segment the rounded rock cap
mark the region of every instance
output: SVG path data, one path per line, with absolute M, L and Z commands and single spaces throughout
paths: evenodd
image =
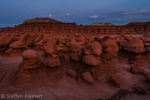
M 39 55 L 37 51 L 33 50 L 27 50 L 22 53 L 22 57 L 23 59 L 26 58 L 39 58 Z

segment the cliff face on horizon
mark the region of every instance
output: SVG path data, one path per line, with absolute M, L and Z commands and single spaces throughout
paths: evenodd
M 56 20 L 48 18 L 34 18 L 36 19 L 27 20 L 22 23 L 24 24 L 21 24 L 12 28 L 6 27 L 8 28 L 2 28 L 1 30 L 1 34 L 2 32 L 12 33 L 29 32 L 46 33 L 50 34 L 49 33 L 61 34 L 62 33 L 70 34 L 73 33 L 90 34 L 141 34 L 146 32 L 150 32 L 150 22 L 133 22 L 126 25 L 119 26 L 113 25 L 85 25 L 87 26 L 79 25 L 79 26 L 74 23 L 66 23 L 60 22 Z

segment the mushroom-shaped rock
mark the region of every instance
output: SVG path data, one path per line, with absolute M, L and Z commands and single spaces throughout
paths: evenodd
M 61 64 L 59 59 L 57 55 L 53 55 L 53 58 L 50 58 L 44 61 L 43 64 L 44 66 L 52 68 L 59 67 Z
M 23 42 L 19 41 L 14 41 L 16 42 L 11 43 L 8 50 L 4 51 L 6 52 L 4 53 L 10 56 L 21 55 L 23 51 L 24 51 L 28 48 L 27 47 Z
M 52 55 L 56 52 L 57 44 L 56 45 L 57 42 L 56 37 L 52 37 L 50 41 L 47 45 L 48 46 L 44 47 L 44 52 L 47 54 Z
M 150 73 L 148 73 L 144 75 L 145 79 L 149 82 L 150 82 Z
M 23 67 L 25 69 L 35 69 L 40 67 L 41 63 L 39 55 L 37 51 L 33 50 L 27 50 L 23 52 L 22 55 L 23 61 L 21 65 L 21 67 Z
M 102 48 L 103 52 L 101 56 L 101 58 L 109 60 L 115 58 L 116 57 L 119 50 L 118 46 L 114 40 L 111 40 L 109 39 L 105 41 L 102 43 Z
M 100 57 L 97 57 L 93 55 L 89 54 L 84 54 L 83 58 L 82 56 L 82 61 L 88 65 L 94 65 L 95 66 L 100 64 Z
M 15 49 L 27 49 L 27 47 L 23 42 L 19 41 L 14 41 L 16 42 L 11 43 L 9 47 Z
M 137 53 L 141 53 L 145 52 L 144 44 L 143 44 L 142 40 L 139 39 L 141 38 L 134 38 L 134 39 L 128 42 L 124 45 L 124 50 L 130 52 Z
M 4 36 L 0 36 L 0 53 L 3 53 L 9 46 L 12 41 L 12 40 L 9 36 L 3 35 Z
M 85 72 L 81 74 L 83 75 L 82 76 L 85 81 L 91 84 L 91 82 L 92 84 L 94 80 L 93 79 L 93 78 L 89 72 Z
M 12 41 L 12 40 L 9 36 L 3 35 L 4 36 L 0 36 L 0 47 L 5 47 L 9 46 L 9 45 Z
M 68 70 L 67 73 L 69 76 L 75 78 L 76 76 L 76 72 L 73 70 Z
M 118 46 L 114 40 L 109 40 L 111 39 L 104 41 L 102 44 L 102 50 L 107 53 L 112 53 L 110 52 L 117 53 L 119 49 L 118 50 Z
M 32 46 L 34 42 L 35 36 L 27 33 L 26 34 L 20 35 L 19 40 L 20 41 L 24 43 L 26 44 L 24 45 L 31 46 Z
M 102 52 L 102 47 L 99 42 L 94 42 L 87 44 L 84 48 L 85 53 L 87 51 L 88 51 L 92 54 L 95 55 L 100 56 Z
M 74 49 L 76 44 L 76 40 L 75 39 L 71 39 L 70 46 L 70 50 L 73 51 L 73 49 Z

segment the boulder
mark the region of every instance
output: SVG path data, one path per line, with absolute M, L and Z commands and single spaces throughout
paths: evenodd
M 12 56 L 21 55 L 23 51 L 24 51 L 28 48 L 23 42 L 19 41 L 14 41 L 16 42 L 11 43 L 8 50 L 5 51 L 5 55 L 6 54 L 10 56 Z
M 85 44 L 85 37 L 75 37 L 75 40 L 78 42 L 83 42 L 81 43 Z
M 27 49 L 27 47 L 23 42 L 19 41 L 14 41 L 16 42 L 11 43 L 9 47 L 9 48 L 16 49 Z
M 102 40 L 105 41 L 106 41 L 106 40 L 111 38 L 111 36 L 107 36 L 107 35 L 103 37 Z
M 134 74 L 144 74 L 144 70 L 139 67 L 136 65 L 131 65 L 130 72 Z
M 100 57 L 97 57 L 91 54 L 84 54 L 83 58 L 82 56 L 82 61 L 88 65 L 94 65 L 95 66 L 100 64 Z
M 111 82 L 116 85 L 120 86 L 120 78 L 116 75 L 112 75 L 110 79 Z
M 84 48 L 85 53 L 87 51 L 94 55 L 100 56 L 102 52 L 102 47 L 99 42 L 94 42 L 87 44 Z
M 71 59 L 75 61 L 81 61 L 81 57 L 80 59 L 77 53 L 71 53 L 70 56 Z
M 11 38 L 9 36 L 5 35 L 1 36 L 0 37 L 0 53 L 2 53 L 6 50 L 7 50 L 11 42 L 12 43 L 13 42 Z
M 132 38 L 134 39 L 128 42 L 124 45 L 124 50 L 130 52 L 137 53 L 141 53 L 145 52 L 144 44 L 143 44 L 142 40 L 139 39 L 141 38 Z
M 105 41 L 102 43 L 102 48 L 103 54 L 102 52 L 101 58 L 104 59 L 110 60 L 118 56 L 117 55 L 117 54 L 119 50 L 118 46 L 114 40 L 111 40 L 109 39 Z
M 61 64 L 59 59 L 57 55 L 53 55 L 53 57 L 48 59 L 43 62 L 43 65 L 47 67 L 54 68 L 59 67 Z
M 57 46 L 56 42 L 57 43 L 56 37 L 52 37 L 50 41 L 47 45 L 47 46 L 44 47 L 44 53 L 50 55 L 52 55 L 56 52 Z
M 67 73 L 70 77 L 75 78 L 76 78 L 76 72 L 73 70 L 68 70 Z
M 22 53 L 23 62 L 21 63 L 21 67 L 23 67 L 23 69 L 36 69 L 40 67 L 41 66 L 41 62 L 38 52 L 34 50 L 27 50 Z
M 93 78 L 89 72 L 85 72 L 81 74 L 83 75 L 82 76 L 85 81 L 91 84 L 92 83 L 94 82 Z
M 34 40 L 36 37 L 37 36 L 33 35 L 26 33 L 27 34 L 20 35 L 19 40 L 20 41 L 24 43 L 26 43 L 24 44 L 30 47 L 33 45 L 34 41 Z

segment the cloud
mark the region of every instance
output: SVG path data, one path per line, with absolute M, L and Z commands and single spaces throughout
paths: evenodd
M 68 13 L 65 15 L 69 16 L 72 14 Z
M 150 11 L 148 11 L 145 9 L 143 10 L 133 10 L 122 13 L 125 15 L 134 14 L 141 14 L 146 13 L 150 13 Z
M 50 14 L 49 17 L 52 17 L 52 14 Z
M 96 15 L 94 15 L 89 17 L 92 19 L 97 19 L 99 17 Z

